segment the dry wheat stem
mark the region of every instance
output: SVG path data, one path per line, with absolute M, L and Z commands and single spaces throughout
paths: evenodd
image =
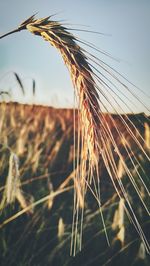
M 41 36 L 59 51 L 69 71 L 75 90 L 76 95 L 78 102 L 79 115 L 78 122 L 78 139 L 76 144 L 78 157 L 73 167 L 76 168 L 74 180 L 75 191 L 74 202 L 73 229 L 73 236 L 71 246 L 71 253 L 75 255 L 77 246 L 77 235 L 80 234 L 80 247 L 81 249 L 83 216 L 85 194 L 87 189 L 91 190 L 91 183 L 93 182 L 95 190 L 93 193 L 98 202 L 99 207 L 101 211 L 100 191 L 99 182 L 99 172 L 98 168 L 100 153 L 102 158 L 119 197 L 125 200 L 124 207 L 128 216 L 133 223 L 143 242 L 147 251 L 149 251 L 149 245 L 135 214 L 127 193 L 118 172 L 118 167 L 110 147 L 114 149 L 119 158 L 125 172 L 131 181 L 145 208 L 148 213 L 148 208 L 144 202 L 140 194 L 140 190 L 134 179 L 132 172 L 128 167 L 112 134 L 110 126 L 105 116 L 103 115 L 102 110 L 108 111 L 108 105 L 117 112 L 116 108 L 113 105 L 113 101 L 123 112 L 122 104 L 127 105 L 126 101 L 122 99 L 120 95 L 125 96 L 132 103 L 134 98 L 139 103 L 148 111 L 147 107 L 138 96 L 135 95 L 133 91 L 128 88 L 124 81 L 129 81 L 104 62 L 82 48 L 78 45 L 77 41 L 99 52 L 99 50 L 89 43 L 80 40 L 70 33 L 67 28 L 56 21 L 52 21 L 49 17 L 41 19 L 35 19 L 34 15 L 25 21 L 15 30 L 0 37 L 2 38 L 8 35 L 25 29 L 29 30 L 33 34 Z M 120 119 L 131 138 L 145 157 L 149 160 L 148 154 L 141 143 L 143 139 L 142 135 L 138 132 L 140 139 L 137 138 L 131 128 L 137 129 L 127 115 L 121 116 L 119 113 Z M 136 157 L 128 144 L 123 140 L 122 145 L 126 152 L 134 169 L 136 168 L 133 158 Z M 110 122 L 113 124 L 118 136 L 125 140 L 125 136 L 118 128 L 112 116 L 109 114 Z M 140 173 L 136 170 L 142 184 L 146 187 Z M 120 85 L 125 91 L 120 93 Z M 101 212 L 103 224 L 105 229 L 102 212 Z M 100 66 L 100 71 L 96 68 Z M 140 162 L 136 159 L 140 167 Z M 90 64 L 88 60 L 92 61 Z M 75 147 L 74 152 L 75 155 Z

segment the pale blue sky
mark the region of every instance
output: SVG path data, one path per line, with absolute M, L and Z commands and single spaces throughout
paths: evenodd
M 150 0 L 90 0 L 74 1 L 64 0 L 60 1 L 36 0 L 25 1 L 21 0 L 0 0 L 0 35 L 15 28 L 24 20 L 38 11 L 37 17 L 44 17 L 56 13 L 55 19 L 65 20 L 69 23 L 74 24 L 83 24 L 89 26 L 88 28 L 84 27 L 85 29 L 103 32 L 112 36 L 107 36 L 78 32 L 79 37 L 93 43 L 101 49 L 105 50 L 115 57 L 122 59 L 119 63 L 106 57 L 105 61 L 129 78 L 135 84 L 150 95 L 150 53 L 149 49 L 150 45 Z M 56 50 L 50 46 L 40 38 L 34 36 L 27 31 L 23 31 L 0 40 L 0 90 L 13 88 L 14 98 L 21 99 L 21 94 L 11 74 L 6 74 L 10 71 L 14 71 L 18 73 L 22 79 L 26 88 L 26 96 L 25 101 L 32 101 L 31 86 L 31 78 L 36 79 L 37 91 L 36 99 L 34 99 L 37 103 L 65 105 L 71 105 L 73 101 L 73 94 L 72 85 L 68 73 L 60 56 Z M 73 27 L 83 28 L 82 26 L 75 26 Z

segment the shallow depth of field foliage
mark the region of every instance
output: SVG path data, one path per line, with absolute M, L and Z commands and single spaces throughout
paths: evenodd
M 133 114 L 133 107 L 142 106 L 143 113 L 150 111 L 145 103 L 146 94 L 107 63 L 95 55 L 96 51 L 108 57 L 112 57 L 94 46 L 71 34 L 74 29 L 67 27 L 58 21 L 53 21 L 51 16 L 39 19 L 32 15 L 12 31 L 0 36 L 0 39 L 23 30 L 27 30 L 37 36 L 41 37 L 59 52 L 69 72 L 74 88 L 74 104 L 77 104 L 78 110 L 64 110 L 45 107 L 2 102 L 0 106 L 0 136 L 1 140 L 0 153 L 1 157 L 0 164 L 1 178 L 0 197 L 0 208 L 2 221 L 0 222 L 1 238 L 1 265 L 144 265 L 148 265 L 148 255 L 150 248 L 148 237 L 149 214 L 148 205 L 149 192 L 148 188 L 149 182 L 148 178 L 150 135 L 149 117 L 144 114 Z M 24 86 L 18 75 L 14 73 L 16 79 L 24 95 L 25 93 Z M 33 80 L 32 86 L 33 96 L 35 93 L 35 81 Z M 92 49 L 92 53 L 88 52 L 88 48 Z M 127 114 L 126 108 L 131 113 Z M 112 115 L 109 110 L 114 110 Z M 2 92 L 2 96 L 8 92 Z M 85 50 L 80 44 L 86 47 Z
M 47 265 L 93 265 L 149 265 L 148 256 L 146 253 L 144 246 L 124 211 L 122 200 L 119 200 L 110 179 L 107 171 L 101 159 L 99 166 L 102 208 L 110 244 L 110 248 L 107 244 L 104 230 L 99 211 L 99 207 L 92 193 L 87 194 L 85 200 L 85 207 L 83 225 L 83 234 L 82 251 L 77 253 L 75 257 L 69 256 L 71 239 L 74 191 L 73 186 L 74 173 L 73 168 L 74 145 L 73 128 L 73 110 L 69 109 L 56 109 L 49 107 L 23 105 L 15 103 L 11 103 L 7 104 L 4 102 L 0 104 L 0 202 L 0 265 L 6 266 L 21 266 L 30 265 L 34 266 Z M 126 176 L 125 172 L 120 160 L 108 140 L 108 149 L 111 149 L 118 166 L 118 174 L 124 184 L 134 206 L 134 210 L 140 221 L 145 234 L 148 236 L 148 231 L 149 223 L 148 216 L 142 207 L 138 198 L 129 180 Z M 145 184 L 149 184 L 147 178 L 149 165 L 147 160 L 143 157 L 135 144 L 123 125 L 119 116 L 112 115 L 119 128 L 123 133 L 132 149 L 141 166 L 139 170 Z M 142 114 L 129 115 L 132 122 L 137 126 L 148 147 L 150 140 L 150 132 L 147 115 Z M 138 182 L 137 172 L 132 167 L 130 160 L 122 147 L 122 153 L 127 164 L 135 179 Z M 121 151 L 122 141 L 116 133 L 115 128 L 110 124 L 111 130 L 116 140 L 118 146 Z M 144 189 L 142 188 L 142 198 L 148 203 Z M 77 247 L 80 243 L 80 236 L 76 235 Z M 135 161 L 136 167 L 139 168 L 139 164 Z M 106 119 L 110 119 L 105 113 Z

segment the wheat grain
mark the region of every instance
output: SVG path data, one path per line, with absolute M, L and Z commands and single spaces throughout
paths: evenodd
M 60 217 L 58 223 L 58 234 L 57 234 L 59 241 L 61 241 L 64 235 L 65 229 L 65 227 L 62 217 Z

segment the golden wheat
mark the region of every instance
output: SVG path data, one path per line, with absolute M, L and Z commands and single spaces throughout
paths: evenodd
M 130 180 L 142 203 L 148 214 L 150 213 L 143 198 L 140 186 L 142 185 L 148 196 L 149 192 L 136 165 L 141 167 L 141 163 L 136 153 L 140 150 L 148 161 L 149 157 L 143 143 L 145 143 L 144 139 L 141 133 L 137 130 L 135 125 L 127 115 L 120 115 L 120 120 L 122 124 L 122 129 L 118 128 L 117 124 L 110 113 L 106 116 L 102 113 L 101 109 L 108 111 L 108 106 L 112 107 L 115 103 L 123 111 L 121 104 L 128 106 L 126 101 L 121 98 L 120 93 L 124 97 L 130 100 L 130 95 L 142 105 L 141 99 L 132 92 L 125 84 L 120 74 L 101 60 L 87 52 L 78 45 L 77 41 L 84 42 L 77 39 L 67 30 L 67 28 L 56 21 L 49 20 L 49 17 L 38 19 L 33 15 L 22 23 L 17 29 L 0 37 L 2 38 L 8 35 L 25 29 L 29 30 L 33 34 L 41 36 L 59 51 L 69 71 L 73 84 L 75 88 L 78 101 L 79 116 L 78 121 L 78 139 L 75 143 L 77 150 L 77 160 L 74 164 L 74 168 L 77 169 L 74 179 L 75 188 L 73 226 L 73 239 L 71 247 L 71 251 L 74 255 L 76 251 L 78 230 L 80 235 L 80 249 L 81 247 L 84 200 L 87 189 L 90 190 L 97 201 L 101 211 L 101 205 L 99 179 L 99 173 L 98 166 L 100 162 L 99 159 L 103 160 L 115 188 L 128 216 L 133 223 L 143 242 L 147 251 L 149 251 L 149 245 L 136 216 L 127 191 L 122 181 L 121 175 L 115 158 L 119 156 L 119 162 L 123 170 L 122 172 L 126 174 Z M 136 147 L 135 152 L 131 147 L 128 140 L 124 132 L 126 130 L 129 136 Z M 140 181 L 140 185 L 134 178 L 133 173 L 133 168 Z M 122 146 L 119 147 L 116 140 L 118 138 L 122 139 Z M 132 166 L 132 170 L 129 169 L 126 158 L 128 158 Z M 115 130 L 115 136 L 111 130 L 113 126 Z M 101 67 L 101 72 L 94 65 Z M 118 84 L 124 91 L 117 88 Z M 102 212 L 101 213 L 104 227 L 105 228 Z M 92 182 L 94 185 L 94 191 L 91 186 Z M 123 148 L 125 156 L 121 153 Z M 93 64 L 89 63 L 89 58 Z M 113 91 L 112 87 L 117 89 Z M 147 106 L 143 106 L 148 110 Z M 116 111 L 116 106 L 113 110 Z M 88 46 L 92 47 L 89 43 Z M 118 102 L 116 98 L 120 100 Z
M 6 152 L 7 151 L 9 158 L 8 175 L 6 179 L 4 190 L 0 205 L 0 210 L 4 209 L 8 204 L 10 204 L 14 203 L 16 199 L 17 199 L 23 209 L 27 207 L 27 202 L 21 189 L 20 175 L 19 170 L 19 165 L 18 158 L 9 148 L 5 147 Z

